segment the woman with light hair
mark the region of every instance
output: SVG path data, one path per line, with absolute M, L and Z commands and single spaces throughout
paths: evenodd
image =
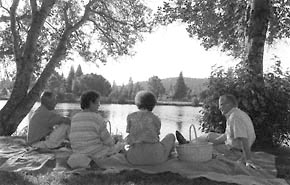
M 168 158 L 171 152 L 174 147 L 175 142 L 175 138 L 174 134 L 168 134 L 160 142 L 159 138 L 161 126 L 161 122 L 158 116 L 155 115 L 152 111 L 155 106 L 157 102 L 155 97 L 153 93 L 149 91 L 141 91 L 136 94 L 135 103 L 139 110 L 128 115 L 127 118 L 127 127 L 126 131 L 128 134 L 127 138 L 127 142 L 129 145 L 129 149 L 126 154 L 127 161 L 134 165 L 150 165 L 159 164 L 165 162 Z

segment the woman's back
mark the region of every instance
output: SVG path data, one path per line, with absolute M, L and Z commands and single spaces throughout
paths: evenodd
M 127 120 L 127 131 L 129 134 L 127 138 L 127 140 L 128 144 L 141 143 L 154 143 L 159 142 L 159 137 L 161 125 L 160 119 L 150 111 L 142 110 L 135 112 L 128 115 Z

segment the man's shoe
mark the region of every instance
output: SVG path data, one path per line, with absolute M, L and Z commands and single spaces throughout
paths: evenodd
M 176 131 L 176 138 L 180 145 L 181 144 L 186 144 L 190 142 L 188 141 L 187 141 L 179 131 Z

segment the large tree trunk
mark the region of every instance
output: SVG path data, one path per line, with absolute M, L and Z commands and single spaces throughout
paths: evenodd
M 27 82 L 29 86 L 30 79 L 27 79 L 28 82 L 23 81 L 24 77 L 31 76 L 32 71 L 28 72 L 30 70 L 22 70 L 22 72 L 17 74 L 16 81 L 20 81 L 23 83 L 17 83 L 15 82 L 11 96 L 6 104 L 0 112 L 0 135 L 9 135 L 13 134 L 16 130 L 18 126 L 23 119 L 29 112 L 35 103 L 38 99 L 40 94 L 43 90 L 49 78 L 53 72 L 57 64 L 65 57 L 66 53 L 66 48 L 67 42 L 72 31 L 73 30 L 67 30 L 63 35 L 53 55 L 41 74 L 37 81 L 34 85 L 32 89 L 27 92 L 28 87 L 27 86 Z M 30 63 L 27 60 L 26 64 Z
M 250 10 L 248 20 L 247 36 L 246 57 L 245 66 L 247 71 L 250 76 L 249 80 L 251 84 L 258 88 L 262 88 L 264 86 L 263 75 L 263 61 L 264 49 L 266 37 L 270 15 L 270 0 L 251 0 L 250 6 Z
M 264 49 L 270 14 L 271 3 L 270 0 L 251 0 L 249 12 L 247 32 L 247 42 L 246 55 L 245 66 L 247 74 L 245 80 L 248 86 L 248 89 L 251 93 L 252 97 L 248 100 L 251 105 L 253 109 L 252 112 L 255 112 L 255 116 L 252 117 L 255 127 L 257 137 L 256 144 L 260 145 L 266 143 L 269 145 L 273 143 L 272 140 L 273 129 L 267 122 L 263 113 L 266 107 L 264 99 L 264 90 L 263 67 L 263 61 Z

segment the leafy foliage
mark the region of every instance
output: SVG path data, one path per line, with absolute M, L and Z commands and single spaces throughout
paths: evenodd
M 91 90 L 95 90 L 99 92 L 102 96 L 108 96 L 112 89 L 111 90 L 111 85 L 103 76 L 94 74 L 86 74 L 88 75 L 83 75 L 80 80 L 80 83 L 82 91 Z
M 80 64 L 79 64 L 75 73 L 75 77 L 79 77 L 83 75 L 83 72 Z
M 75 71 L 73 66 L 71 66 L 68 76 L 66 80 L 66 91 L 68 92 L 72 92 L 73 81 L 75 77 Z
M 249 16 L 250 10 L 249 1 L 245 0 L 239 0 L 235 1 L 227 0 L 197 0 L 193 1 L 189 0 L 181 1 L 183 0 L 169 0 L 168 2 L 164 2 L 163 7 L 159 7 L 159 10 L 156 15 L 156 23 L 166 25 L 178 20 L 180 20 L 188 25 L 187 30 L 191 37 L 196 37 L 201 41 L 203 46 L 207 49 L 211 48 L 214 46 L 220 46 L 222 51 L 230 54 L 236 57 L 241 57 L 245 51 L 246 47 L 245 46 L 246 41 L 247 23 L 249 20 Z M 290 0 L 283 1 L 277 0 L 272 0 L 271 2 L 267 40 L 268 44 L 271 44 L 278 39 L 290 37 L 289 27 L 290 23 L 289 15 L 290 9 Z
M 225 126 L 225 118 L 221 114 L 218 108 L 218 100 L 219 96 L 225 93 L 233 93 L 238 99 L 240 108 L 249 114 L 253 121 L 257 137 L 256 145 L 285 144 L 290 140 L 290 124 L 289 126 L 290 116 L 289 112 L 290 108 L 290 86 L 289 82 L 290 76 L 288 72 L 283 73 L 281 69 L 280 62 L 278 59 L 273 67 L 273 72 L 266 73 L 264 76 L 265 87 L 262 89 L 253 89 L 250 84 L 245 81 L 245 74 L 243 68 L 237 67 L 234 69 L 230 69 L 226 71 L 222 67 L 217 67 L 211 74 L 209 81 L 208 89 L 203 92 L 203 110 L 201 111 L 202 115 L 200 122 L 201 122 L 202 130 L 206 132 L 213 131 L 224 132 Z
M 165 89 L 162 83 L 160 78 L 157 76 L 153 76 L 149 78 L 148 83 L 148 91 L 149 89 L 152 93 L 153 92 L 157 99 L 162 95 L 165 93 Z

